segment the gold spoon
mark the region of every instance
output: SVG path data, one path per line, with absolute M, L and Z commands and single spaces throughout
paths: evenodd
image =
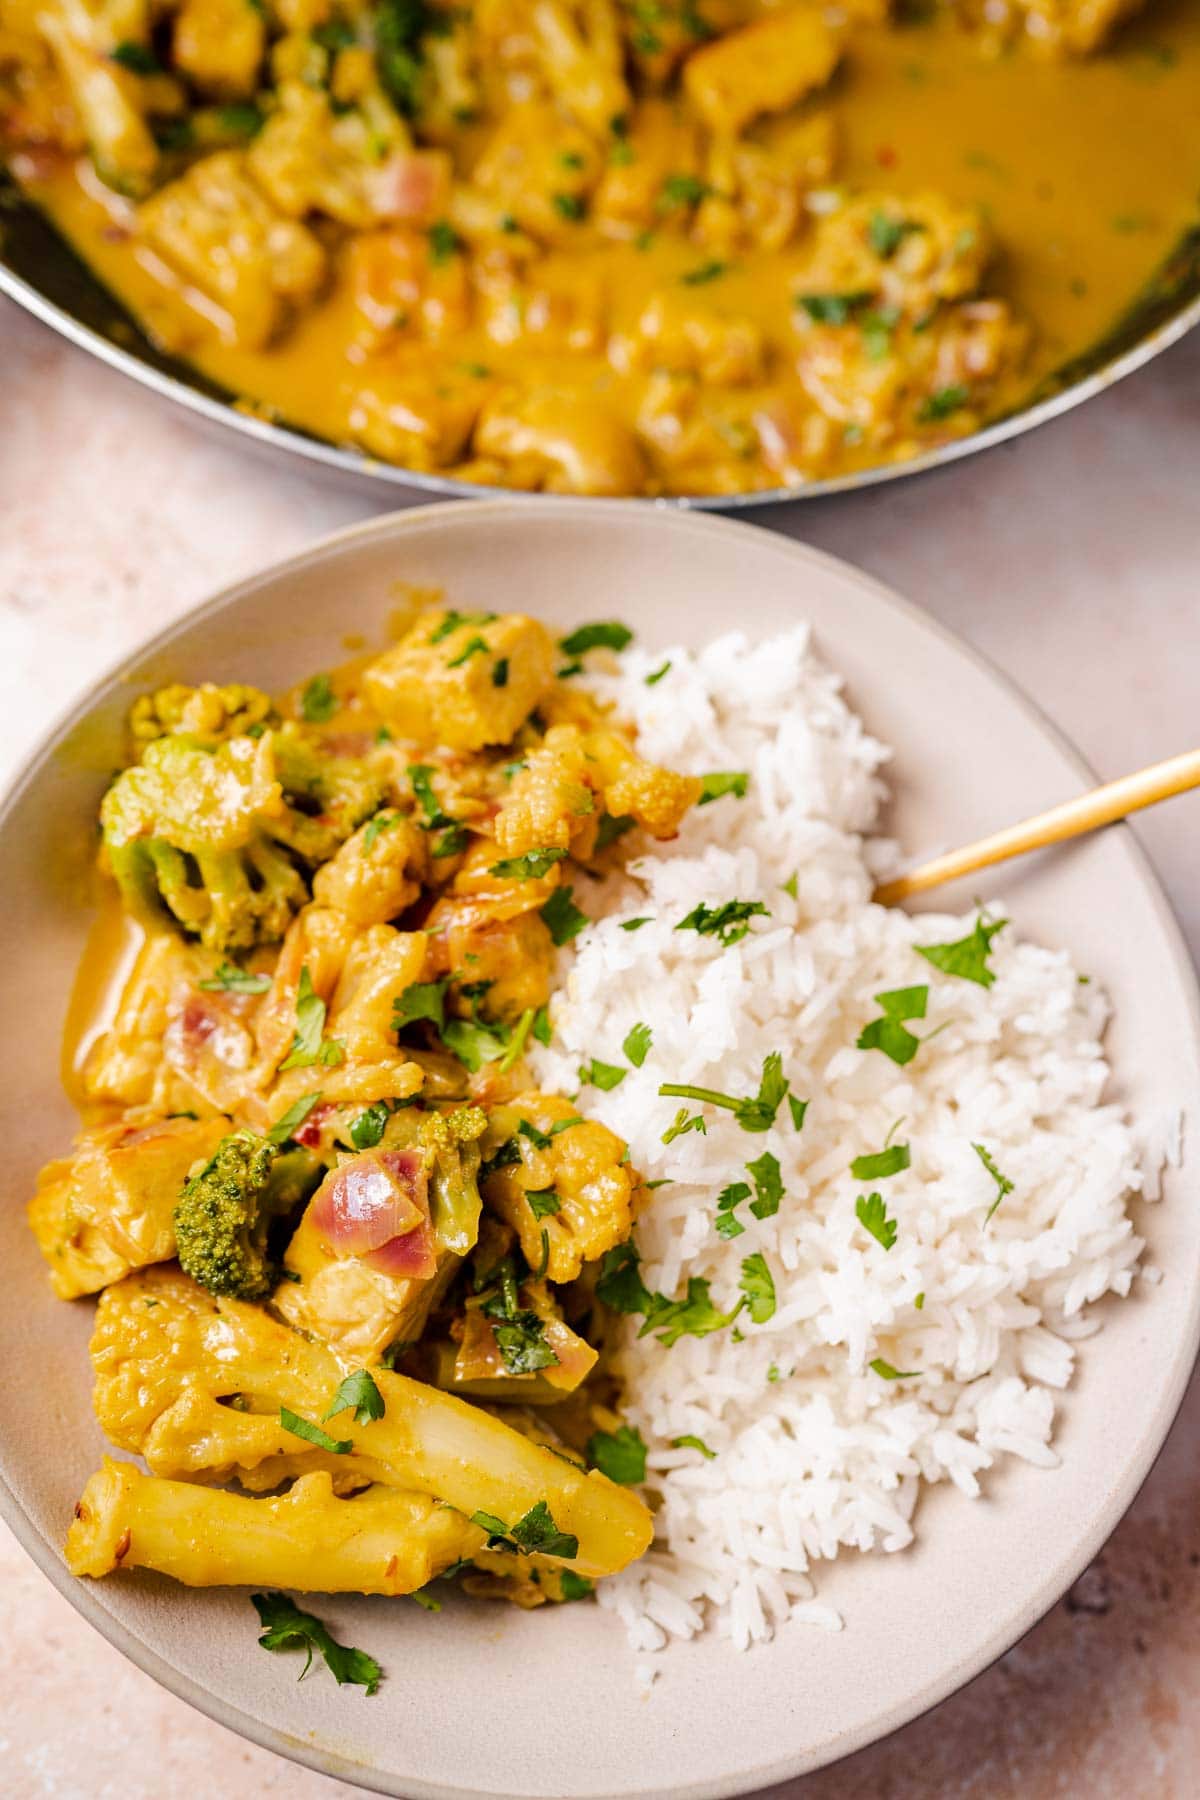
M 1022 854 L 1067 840 L 1125 818 L 1128 814 L 1200 786 L 1200 749 L 1196 749 L 1119 779 L 969 845 L 947 853 L 877 887 L 873 899 L 884 905 L 898 904 L 909 897 Z

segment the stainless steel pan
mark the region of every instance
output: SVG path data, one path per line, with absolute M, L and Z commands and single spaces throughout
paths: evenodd
M 297 428 L 271 423 L 236 409 L 234 396 L 184 363 L 157 350 L 130 316 L 0 170 L 0 290 L 74 343 L 205 421 L 236 432 L 269 453 L 307 458 L 360 488 L 372 488 L 383 503 L 390 489 L 405 488 L 460 498 L 508 491 L 379 463 L 356 449 L 326 441 Z M 1024 433 L 1086 400 L 1150 360 L 1200 321 L 1200 230 L 1189 231 L 1149 285 L 1101 342 L 1045 379 L 1020 407 L 970 436 L 950 442 L 919 457 L 805 485 L 730 496 L 686 496 L 656 503 L 696 509 L 744 510 L 864 488 L 936 468 Z

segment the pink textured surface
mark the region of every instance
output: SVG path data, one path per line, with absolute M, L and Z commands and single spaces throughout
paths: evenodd
M 1195 744 L 1200 615 L 1196 586 L 1195 472 L 1200 451 L 1200 338 L 1091 406 L 1033 438 L 926 481 L 839 502 L 774 512 L 771 524 L 855 560 L 928 607 L 1010 670 L 1108 776 Z M 200 437 L 184 422 L 0 303 L 5 428 L 0 442 L 0 775 L 93 672 L 146 630 L 221 582 L 371 510 L 367 501 L 250 457 L 230 440 Z M 1165 1453 L 1136 1506 L 1072 1596 L 1002 1662 L 924 1720 L 825 1774 L 774 1792 L 774 1800 L 899 1800 L 1151 1795 L 1186 1800 L 1197 1791 L 1200 1737 L 1194 1700 L 1200 1684 L 1200 1388 L 1194 1385 Z M 283 1792 L 312 1797 L 356 1792 L 246 1745 L 160 1690 L 86 1627 L 0 1528 L 0 1575 L 14 1629 L 0 1635 L 0 1661 L 9 1662 L 0 1719 L 4 1792 L 25 1797 L 122 1795 L 123 1800 Z M 1141 829 L 1196 950 L 1200 943 L 1200 799 L 1189 797 L 1146 819 Z

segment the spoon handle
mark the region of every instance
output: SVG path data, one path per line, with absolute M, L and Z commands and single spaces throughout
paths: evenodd
M 1107 784 L 974 843 L 937 857 L 878 887 L 873 897 L 879 904 L 892 905 L 947 882 L 1036 849 L 1044 848 L 1125 818 L 1128 814 L 1200 786 L 1200 749 L 1195 749 Z

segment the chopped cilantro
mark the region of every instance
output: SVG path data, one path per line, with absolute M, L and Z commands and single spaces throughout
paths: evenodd
M 450 978 L 443 978 L 434 982 L 410 984 L 393 1002 L 392 1030 L 398 1032 L 410 1023 L 425 1020 L 432 1022 L 440 1031 L 445 1024 L 445 996 Z
M 925 1293 L 923 1290 L 916 1295 L 913 1304 L 915 1309 L 919 1311 L 923 1310 L 925 1302 Z
M 510 664 L 508 658 L 500 658 L 495 661 L 492 672 L 492 685 L 497 688 L 504 688 L 508 684 Z
M 624 1485 L 634 1485 L 645 1480 L 647 1448 L 637 1429 L 622 1424 L 614 1433 L 596 1432 L 587 1441 L 586 1452 L 589 1463 L 614 1482 Z
M 266 1135 L 269 1142 L 277 1145 L 285 1143 L 304 1122 L 323 1096 L 319 1090 L 300 1097 L 280 1118 L 268 1131 Z
M 199 987 L 205 991 L 223 991 L 243 995 L 256 995 L 266 992 L 272 985 L 271 975 L 250 973 L 227 961 L 223 961 L 219 966 L 214 977 L 200 982 Z
M 473 1020 L 454 1019 L 447 1021 L 441 1032 L 442 1042 L 470 1072 L 477 1073 L 484 1064 L 503 1061 L 511 1052 L 515 1034 L 521 1027 L 509 1028 L 499 1024 L 488 1026 Z
M 579 1080 L 586 1085 L 592 1085 L 604 1091 L 610 1091 L 619 1085 L 625 1078 L 627 1071 L 594 1058 L 579 1069 Z
M 280 1406 L 280 1422 L 284 1429 L 321 1449 L 334 1454 L 348 1454 L 353 1448 L 352 1440 L 336 1440 L 316 1425 L 294 1413 L 288 1407 Z
M 671 660 L 667 659 L 657 668 L 647 674 L 644 678 L 644 684 L 648 686 L 654 686 L 663 679 L 673 666 Z
M 882 259 L 887 260 L 893 255 L 905 237 L 924 228 L 915 222 L 893 218 L 878 208 L 871 216 L 868 226 L 868 237 L 872 250 Z
M 539 879 L 545 876 L 554 864 L 565 859 L 567 850 L 557 847 L 546 847 L 529 851 L 519 856 L 502 859 L 491 867 L 489 872 L 499 878 L 518 880 Z
M 667 176 L 662 183 L 657 202 L 658 212 L 663 213 L 673 211 L 685 206 L 697 205 L 711 192 L 708 186 L 700 177 L 690 173 L 674 173 Z
M 773 1278 L 765 1257 L 760 1253 L 753 1253 L 742 1261 L 739 1285 L 747 1303 L 751 1319 L 756 1324 L 766 1323 L 773 1317 L 776 1310 L 776 1292 Z
M 438 220 L 428 228 L 428 238 L 431 262 L 435 267 L 444 264 L 461 251 L 463 247 L 462 239 L 452 225 L 447 220 Z
M 989 923 L 980 912 L 970 935 L 962 939 L 946 943 L 914 946 L 918 952 L 942 973 L 971 981 L 986 988 L 994 984 L 996 977 L 988 962 L 992 941 L 1009 921 L 1002 919 Z
M 877 1191 L 867 1196 L 860 1196 L 855 1203 L 855 1215 L 868 1233 L 879 1242 L 885 1251 L 890 1251 L 896 1242 L 897 1232 L 897 1222 L 888 1216 L 885 1203 Z
M 263 1629 L 257 1643 L 273 1653 L 301 1646 L 307 1649 L 307 1660 L 301 1678 L 309 1671 L 314 1650 L 318 1651 L 338 1685 L 358 1685 L 364 1688 L 368 1697 L 376 1694 L 383 1672 L 375 1659 L 362 1650 L 340 1645 L 315 1616 L 299 1609 L 288 1596 L 278 1591 L 251 1595 Z
M 709 1448 L 702 1438 L 693 1434 L 684 1434 L 671 1440 L 672 1448 L 688 1448 L 696 1450 L 707 1460 L 713 1460 L 716 1456 L 716 1452 Z
M 601 1271 L 596 1287 L 596 1294 L 610 1309 L 622 1314 L 645 1313 L 650 1307 L 653 1297 L 642 1281 L 640 1273 L 640 1257 L 632 1238 L 604 1253 L 601 1262 Z
M 549 1149 L 554 1137 L 567 1129 L 584 1122 L 579 1115 L 572 1116 L 553 1122 L 548 1132 L 544 1132 L 531 1121 L 526 1119 L 520 1120 L 518 1127 L 519 1135 L 525 1137 L 539 1150 Z
M 790 1093 L 786 1096 L 794 1128 L 797 1132 L 803 1129 L 809 1100 L 800 1100 Z
M 923 1372 L 919 1371 L 899 1371 L 882 1357 L 870 1360 L 869 1368 L 883 1379 L 890 1381 L 916 1378 Z
M 555 1216 L 561 1211 L 561 1200 L 553 1188 L 538 1190 L 526 1190 L 524 1196 L 535 1219 L 539 1221 L 546 1217 Z
M 385 1403 L 374 1379 L 366 1369 L 360 1369 L 345 1377 L 339 1385 L 329 1407 L 322 1417 L 324 1422 L 346 1410 L 352 1410 L 356 1424 L 364 1425 L 382 1418 L 385 1412 Z
M 134 41 L 125 40 L 116 44 L 109 53 L 109 60 L 132 73 L 142 76 L 146 76 L 164 73 L 163 66 L 150 48 Z
M 531 1027 L 531 1035 L 539 1042 L 548 1047 L 552 1037 L 552 1029 L 547 1006 L 543 1005 L 535 1011 Z
M 781 890 L 787 894 L 794 900 L 798 900 L 798 871 L 795 871 L 787 880 L 781 884 Z
M 642 1067 L 652 1043 L 652 1032 L 650 1027 L 644 1023 L 637 1023 L 631 1029 L 623 1041 L 623 1051 L 629 1062 L 636 1068 Z
M 564 1602 L 573 1602 L 590 1597 L 594 1592 L 594 1585 L 592 1581 L 569 1568 L 563 1568 L 560 1578 L 560 1590 Z
M 651 916 L 638 916 L 631 919 L 621 922 L 620 927 L 623 931 L 630 932 L 636 931 L 647 923 L 651 922 Z
M 545 1500 L 539 1500 L 511 1529 L 500 1519 L 481 1510 L 471 1514 L 471 1521 L 489 1533 L 487 1548 L 527 1554 L 537 1553 L 565 1558 L 574 1558 L 578 1551 L 578 1537 L 560 1531 Z
M 489 647 L 485 639 L 478 635 L 473 635 L 462 650 L 448 662 L 447 667 L 452 669 L 464 666 L 475 654 L 489 654 Z
M 766 1132 L 774 1122 L 779 1107 L 788 1093 L 788 1084 L 782 1072 L 782 1057 L 780 1053 L 771 1053 L 764 1061 L 758 1094 L 739 1099 L 711 1089 L 682 1084 L 662 1084 L 658 1091 L 660 1095 L 686 1098 L 722 1107 L 733 1111 L 739 1125 L 746 1131 L 757 1133 Z
M 561 947 L 575 938 L 589 921 L 587 916 L 573 901 L 573 886 L 558 887 L 538 911 L 550 932 L 554 945 Z
M 756 1197 L 751 1203 L 750 1211 L 758 1220 L 773 1216 L 778 1212 L 784 1191 L 779 1161 L 773 1154 L 765 1151 L 762 1156 L 747 1165 L 747 1170 L 754 1182 Z
M 713 772 L 703 776 L 700 796 L 697 804 L 702 806 L 728 794 L 740 799 L 746 796 L 749 784 L 749 773 L 744 771 L 739 772 L 730 771 L 726 772 Z
M 731 264 L 718 260 L 710 260 L 682 274 L 680 280 L 682 284 L 690 286 L 704 285 L 720 278 L 728 272 Z
M 798 296 L 796 302 L 815 323 L 837 326 L 846 324 L 855 310 L 870 303 L 873 297 L 869 290 L 859 292 L 812 294 Z
M 736 1216 L 736 1207 L 751 1194 L 751 1187 L 743 1181 L 727 1185 L 717 1197 L 715 1226 L 716 1234 L 725 1240 L 731 1240 L 743 1234 L 746 1228 Z
M 769 916 L 768 910 L 762 902 L 733 900 L 712 908 L 701 902 L 682 920 L 676 925 L 675 930 L 691 929 L 702 935 L 715 935 L 723 947 L 730 947 L 747 936 L 750 928 L 748 921 L 757 916 Z
M 660 1294 L 652 1296 L 651 1303 L 638 1336 L 652 1334 L 666 1347 L 671 1347 L 684 1335 L 702 1337 L 731 1324 L 743 1308 L 744 1299 L 728 1312 L 721 1312 L 711 1302 L 708 1280 L 691 1276 L 684 1298 L 672 1301 Z
M 585 216 L 586 206 L 583 197 L 577 194 L 564 192 L 557 192 L 552 195 L 552 202 L 560 217 L 567 221 L 578 222 Z
M 859 1035 L 855 1045 L 861 1049 L 878 1049 L 900 1066 L 906 1065 L 915 1056 L 921 1040 L 906 1027 L 904 1021 L 925 1018 L 928 996 L 928 986 L 915 986 L 909 988 L 884 992 L 873 996 L 882 1009 L 882 1016 L 869 1022 Z
M 306 1067 L 319 1063 L 325 1066 L 336 1066 L 345 1060 L 344 1048 L 339 1042 L 323 1038 L 326 1015 L 326 1003 L 314 992 L 307 964 L 301 970 L 296 1003 L 296 1027 L 292 1045 L 288 1054 L 279 1066 L 281 1070 Z
M 877 1153 L 858 1156 L 851 1162 L 850 1171 L 856 1180 L 871 1181 L 887 1178 L 909 1168 L 911 1163 L 910 1148 L 908 1144 L 895 1144 Z
M 636 822 L 631 815 L 611 815 L 605 811 L 599 820 L 595 847 L 597 851 L 605 849 L 633 828 Z
M 454 609 L 448 609 L 427 642 L 432 646 L 436 645 L 461 627 L 471 625 L 480 625 L 494 622 L 497 615 L 493 612 L 462 613 Z
M 1014 1191 L 1014 1183 L 1000 1171 L 986 1147 L 980 1143 L 973 1143 L 972 1147 L 987 1171 L 997 1184 L 997 1194 L 986 1215 L 985 1224 L 989 1221 L 1005 1197 Z
M 560 641 L 560 647 L 568 656 L 579 656 L 594 648 L 603 647 L 619 652 L 627 647 L 634 635 L 629 627 L 618 621 L 595 622 L 581 626 Z
M 370 851 L 382 833 L 398 825 L 403 817 L 400 812 L 381 810 L 368 821 L 362 839 L 362 850 L 365 855 Z
M 916 414 L 917 423 L 922 424 L 942 421 L 967 405 L 970 398 L 969 391 L 963 384 L 953 384 L 934 391 L 921 402 Z
M 689 1115 L 686 1108 L 680 1108 L 670 1126 L 662 1133 L 661 1142 L 667 1146 L 680 1136 L 696 1131 L 703 1135 L 707 1135 L 707 1127 L 702 1114 Z
M 303 719 L 310 723 L 322 723 L 328 721 L 338 710 L 339 702 L 327 674 L 322 673 L 311 677 L 301 692 L 300 709 Z

